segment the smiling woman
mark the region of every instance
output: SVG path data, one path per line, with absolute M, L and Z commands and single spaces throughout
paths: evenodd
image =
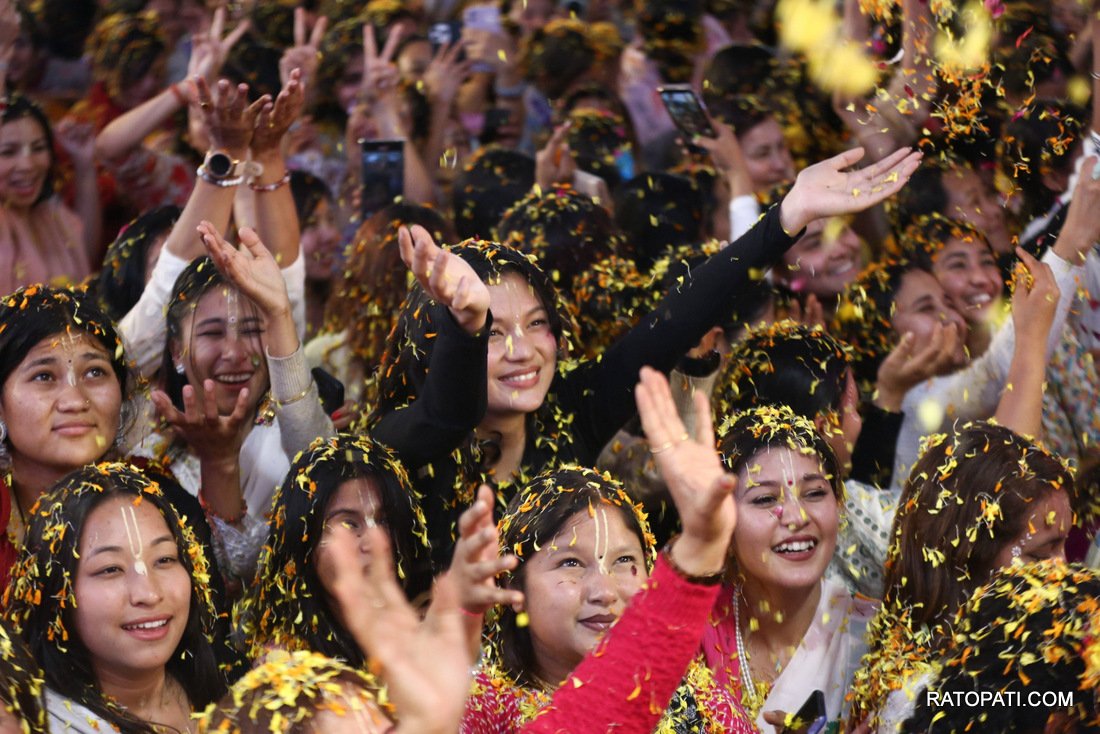
M 32 101 L 13 93 L 0 114 L 0 264 L 0 293 L 8 293 L 21 286 L 60 277 L 70 282 L 79 282 L 92 272 L 89 254 L 84 241 L 84 225 L 74 212 L 54 197 L 53 183 L 54 167 L 54 137 L 47 118 Z
M 207 705 L 225 692 L 225 679 L 215 660 L 214 611 L 207 582 L 210 568 L 193 534 L 155 484 L 127 464 L 99 464 L 71 473 L 37 504 L 30 524 L 29 539 L 11 576 L 5 618 L 27 644 L 45 673 L 47 706 L 52 731 L 93 732 L 113 727 L 128 734 L 187 730 L 192 709 Z
M 113 449 L 122 424 L 124 399 L 130 396 L 132 385 L 120 342 L 111 323 L 87 297 L 80 293 L 33 286 L 19 290 L 0 302 L 0 323 L 5 324 L 0 336 L 0 461 L 5 472 L 0 479 L 0 522 L 8 531 L 0 539 L 0 580 L 4 580 L 26 532 L 26 517 L 38 497 L 63 475 L 85 464 L 100 460 Z
M 755 268 L 765 268 L 794 243 L 796 233 L 816 218 L 857 212 L 897 191 L 920 156 L 901 149 L 878 164 L 849 175 L 841 172 L 863 154 L 858 150 L 803 169 L 787 197 L 730 247 L 711 256 L 663 298 L 656 308 L 596 359 L 569 362 L 569 315 L 549 276 L 518 251 L 498 243 L 470 240 L 446 252 L 420 226 L 400 232 L 401 255 L 417 279 L 390 336 L 380 373 L 380 399 L 372 417 L 374 436 L 391 447 L 418 478 L 437 562 L 445 562 L 460 504 L 469 502 L 481 481 L 495 484 L 504 502 L 514 493 L 514 488 L 550 466 L 569 462 L 592 465 L 603 447 L 635 412 L 629 389 L 633 376 L 646 364 L 665 373 L 729 312 Z M 871 195 L 851 196 L 853 190 Z
M 784 406 L 763 406 L 732 416 L 719 431 L 721 449 L 728 469 L 739 477 L 735 494 L 738 522 L 733 537 L 727 580 L 703 638 L 703 655 L 719 683 L 727 686 L 764 731 L 770 730 L 763 712 L 781 711 L 791 715 L 801 708 L 808 691 L 823 690 L 828 719 L 836 723 L 845 712 L 844 695 L 864 645 L 862 634 L 873 608 L 860 601 L 840 583 L 824 577 L 835 549 L 844 491 L 837 457 L 813 423 Z

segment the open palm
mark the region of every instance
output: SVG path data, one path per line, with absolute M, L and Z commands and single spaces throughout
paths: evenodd
M 399 245 L 402 258 L 427 294 L 435 301 L 449 308 L 457 323 L 469 333 L 473 334 L 480 330 L 485 323 L 490 303 L 489 289 L 469 264 L 460 257 L 439 247 L 424 227 L 415 224 L 411 229 L 403 227 L 399 230 Z
M 654 458 L 679 513 L 685 534 L 707 541 L 730 538 L 736 523 L 736 511 L 732 496 L 735 478 L 726 472 L 717 452 L 708 402 L 702 393 L 696 393 L 696 436 L 689 436 L 676 409 L 667 380 L 662 373 L 647 367 L 642 369 L 635 395 L 639 413 Z
M 781 215 L 784 228 L 789 232 L 799 231 L 807 224 L 816 219 L 859 212 L 883 201 L 901 189 L 920 164 L 922 153 L 903 147 L 877 163 L 862 169 L 846 170 L 863 158 L 864 148 L 855 148 L 813 165 L 799 172 L 794 186 L 781 205 Z
M 228 243 L 211 223 L 204 221 L 197 227 L 207 250 L 219 271 L 268 315 L 291 310 L 285 282 L 278 264 L 252 228 L 242 228 L 239 233 L 243 247 L 239 250 Z

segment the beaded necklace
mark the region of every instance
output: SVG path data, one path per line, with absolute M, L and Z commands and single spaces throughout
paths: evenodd
M 743 699 L 751 719 L 756 720 L 764 703 L 765 697 L 757 687 L 750 668 L 747 646 L 744 642 L 739 608 L 740 586 L 736 586 L 733 591 L 731 601 L 735 631 L 735 637 L 743 695 Z

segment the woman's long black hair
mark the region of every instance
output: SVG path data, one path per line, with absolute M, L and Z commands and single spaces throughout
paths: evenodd
M 80 559 L 78 553 L 85 523 L 92 512 L 109 498 L 122 497 L 138 502 L 150 502 L 161 513 L 175 541 L 181 563 L 190 578 L 190 601 L 188 619 L 181 639 L 165 669 L 182 687 L 192 708 L 202 708 L 221 697 L 226 691 L 226 677 L 218 665 L 214 650 L 214 611 L 207 582 L 209 573 L 208 562 L 189 528 L 155 483 L 129 464 L 88 465 L 67 475 L 33 507 L 25 545 L 3 597 L 4 619 L 21 635 L 44 672 L 47 687 L 85 707 L 126 734 L 157 734 L 149 723 L 139 720 L 104 696 L 98 685 L 89 651 L 76 632 L 75 580 Z

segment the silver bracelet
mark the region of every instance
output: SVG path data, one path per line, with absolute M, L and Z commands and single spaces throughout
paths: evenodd
M 196 172 L 197 176 L 207 183 L 220 187 L 233 187 L 242 184 L 245 180 L 244 176 L 240 176 L 233 178 L 218 179 L 209 174 L 206 170 L 205 165 L 200 165 Z

